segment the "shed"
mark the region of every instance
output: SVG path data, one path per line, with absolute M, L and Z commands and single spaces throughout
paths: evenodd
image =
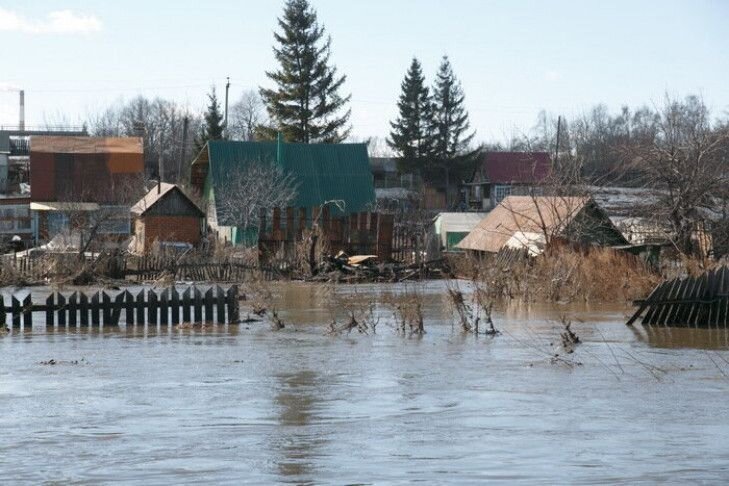
M 504 247 L 527 248 L 532 255 L 539 254 L 550 239 L 559 239 L 580 244 L 590 244 L 610 246 L 628 244 L 624 237 L 594 200 L 588 197 L 552 196 L 508 196 L 492 211 L 456 246 L 461 249 L 492 253 L 496 253 Z
M 441 212 L 435 217 L 433 226 L 435 233 L 438 237 L 441 247 L 448 251 L 460 251 L 455 247 L 461 241 L 474 229 L 487 214 L 478 212 Z
M 161 183 L 151 190 L 130 209 L 134 219 L 134 231 L 133 250 L 140 253 L 150 251 L 155 242 L 163 244 L 177 244 L 181 243 L 195 246 L 200 243 L 204 222 L 204 213 L 176 184 Z

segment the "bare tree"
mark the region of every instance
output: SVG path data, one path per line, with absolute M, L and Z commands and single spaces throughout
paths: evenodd
M 685 255 L 698 255 L 701 250 L 695 238 L 697 231 L 701 231 L 706 220 L 721 213 L 721 203 L 729 178 L 729 160 L 726 147 L 729 142 L 729 127 L 720 125 L 714 126 L 711 121 L 709 111 L 701 99 L 690 95 L 682 101 L 666 98 L 658 113 L 655 136 L 648 139 L 640 139 L 624 148 L 625 156 L 630 158 L 632 166 L 640 172 L 646 185 L 655 189 L 656 199 L 649 210 L 657 217 L 667 219 L 675 236 L 676 247 Z
M 257 127 L 268 124 L 268 120 L 264 104 L 258 92 L 254 90 L 249 90 L 244 92 L 239 100 L 231 106 L 229 117 L 228 128 L 229 135 L 231 139 L 236 140 L 251 141 L 255 140 Z
M 262 160 L 256 160 L 244 164 L 240 164 L 240 168 L 227 174 L 225 182 L 215 194 L 215 199 L 219 221 L 221 225 L 238 227 L 243 229 L 259 227 L 261 213 L 266 213 L 276 208 L 284 208 L 291 204 L 297 195 L 298 183 L 295 176 L 275 163 Z

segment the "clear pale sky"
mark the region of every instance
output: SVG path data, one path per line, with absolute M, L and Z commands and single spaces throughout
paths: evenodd
M 394 117 L 400 83 L 413 55 L 419 57 L 430 80 L 443 54 L 449 55 L 465 90 L 467 106 L 479 141 L 495 141 L 529 130 L 542 107 L 553 114 L 578 115 L 599 102 L 616 111 L 622 104 L 658 103 L 666 92 L 674 96 L 700 94 L 717 115 L 729 112 L 729 1 L 635 1 L 311 0 L 333 41 L 333 61 L 348 78 L 344 89 L 352 94 L 352 123 L 355 137 L 385 136 Z M 0 73 L 0 124 L 18 124 L 17 88 L 26 89 L 26 120 L 31 126 L 64 119 L 74 123 L 120 99 L 140 94 L 170 98 L 202 111 L 206 93 L 213 83 L 222 91 L 226 76 L 230 76 L 232 101 L 244 90 L 268 84 L 264 72 L 276 68 L 271 49 L 277 16 L 281 14 L 283 1 L 257 0 L 94 1 L 90 0 L 0 0 L 0 43 L 3 52 Z

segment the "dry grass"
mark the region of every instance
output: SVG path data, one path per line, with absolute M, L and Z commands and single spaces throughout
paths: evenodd
M 520 259 L 504 266 L 496 265 L 493 258 L 476 259 L 465 257 L 463 261 L 456 263 L 457 268 L 469 269 L 466 275 L 478 283 L 485 295 L 491 298 L 521 299 L 527 301 L 568 302 L 625 302 L 644 297 L 661 281 L 661 276 L 651 270 L 638 258 L 629 254 L 605 248 L 594 248 L 579 250 L 567 247 L 556 247 L 533 259 Z
M 390 295 L 383 299 L 383 303 L 392 311 L 396 330 L 403 334 L 407 333 L 419 335 L 425 334 L 423 308 L 424 296 L 420 289 L 415 287 L 406 289 L 400 293 Z

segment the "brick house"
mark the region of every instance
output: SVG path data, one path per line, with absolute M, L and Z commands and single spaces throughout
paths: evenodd
M 176 185 L 162 182 L 151 190 L 130 209 L 134 220 L 134 236 L 131 249 L 138 253 L 149 252 L 155 244 L 170 246 L 175 246 L 179 244 L 197 246 L 201 241 L 204 225 L 205 213 Z

